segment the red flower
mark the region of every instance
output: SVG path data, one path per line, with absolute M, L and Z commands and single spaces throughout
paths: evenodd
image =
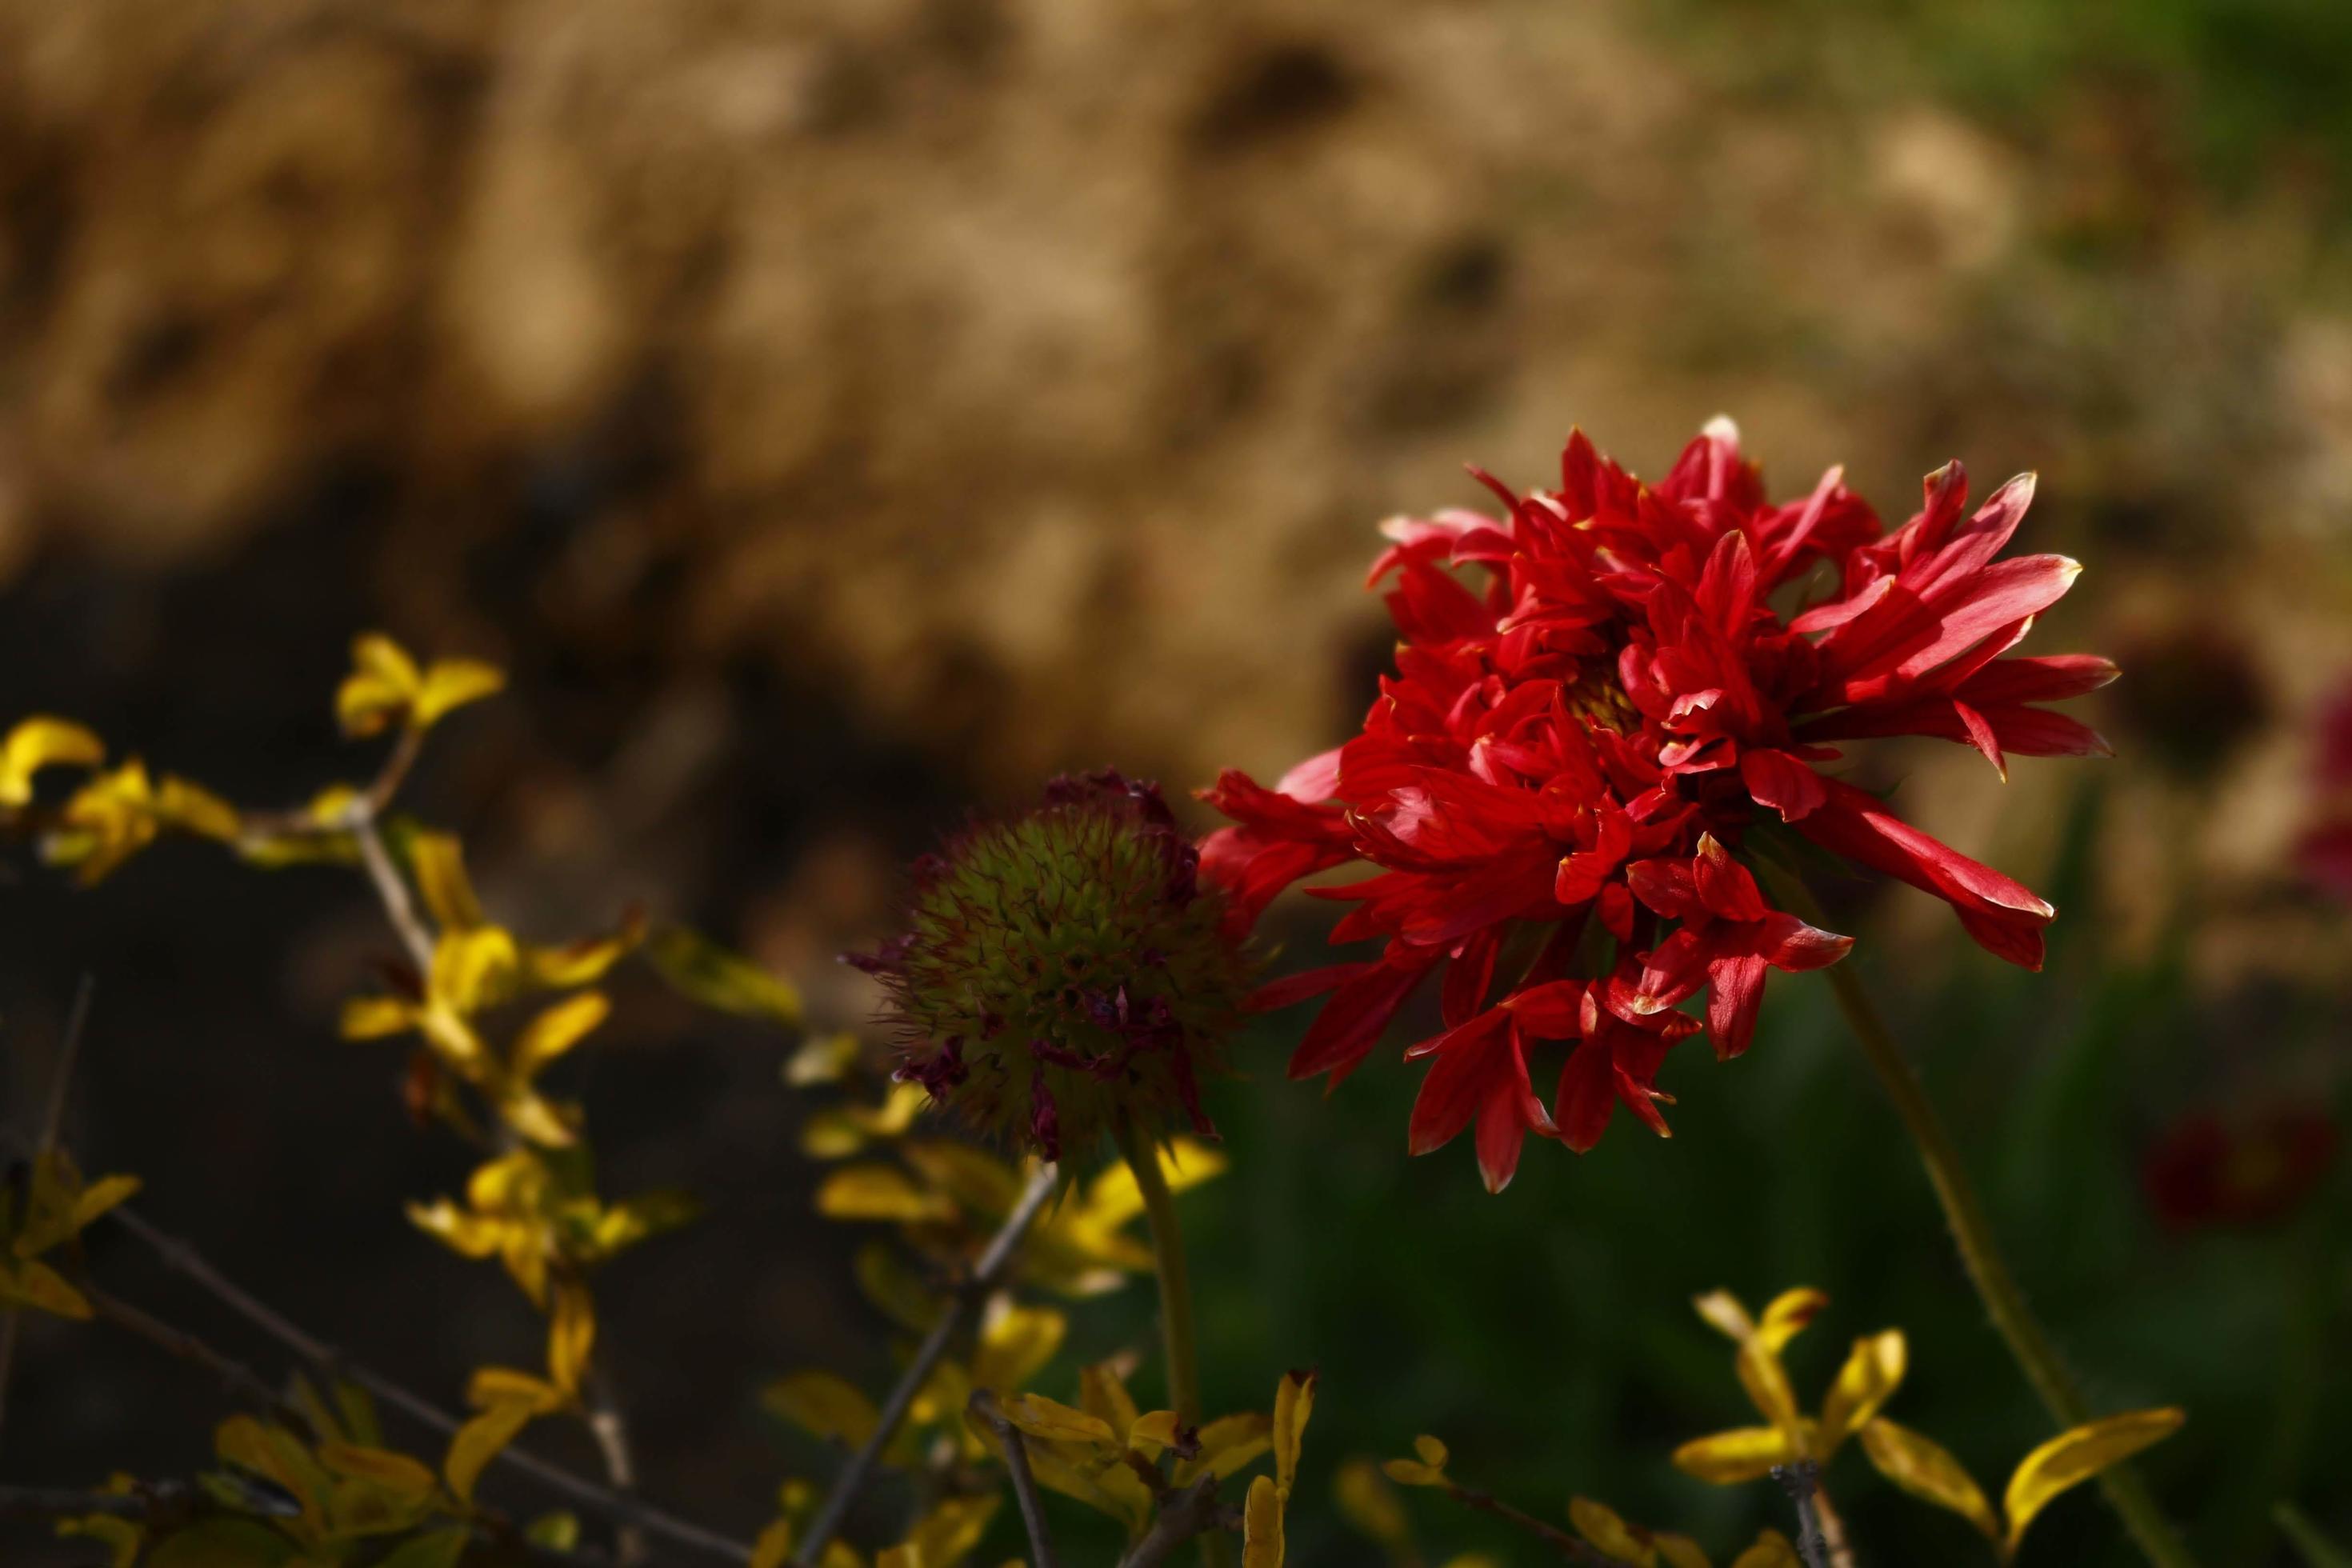
M 2205 1113 L 2178 1122 L 2147 1155 L 2142 1170 L 2142 1185 L 2159 1221 L 2176 1231 L 2209 1226 L 2250 1226 L 2271 1223 L 2288 1215 L 2317 1184 L 2333 1163 L 2339 1140 L 2336 1127 L 2325 1115 L 2280 1108 L 2237 1125 Z
M 1265 787 L 1230 771 L 1205 795 L 1234 821 L 1202 844 L 1202 875 L 1226 890 L 1237 926 L 1298 879 L 1357 859 L 1378 868 L 1368 879 L 1312 891 L 1351 905 L 1332 941 L 1383 940 L 1381 956 L 1280 981 L 1256 998 L 1262 1007 L 1327 997 L 1291 1065 L 1292 1076 L 1347 1076 L 1421 982 L 1442 972 L 1445 1029 L 1406 1053 L 1432 1063 L 1412 1125 L 1416 1153 L 1475 1126 L 1488 1186 L 1507 1183 L 1528 1132 L 1589 1148 L 1621 1101 L 1663 1133 L 1653 1079 L 1666 1048 L 1702 1026 L 1674 1009 L 1705 989 L 1705 1027 L 1724 1058 L 1748 1044 L 1767 972 L 1824 966 L 1851 944 L 1769 906 L 1740 858 L 1782 830 L 1946 899 L 1978 942 L 2010 961 L 2038 968 L 2051 907 L 2026 889 L 1903 823 L 1877 798 L 1820 770 L 1842 754 L 1825 742 L 1918 733 L 1972 744 L 2005 774 L 2007 755 L 2105 753 L 2095 732 L 2040 705 L 2095 689 L 2116 673 L 2102 658 L 2004 658 L 2079 571 L 2063 556 L 2000 557 L 2032 495 L 2031 476 L 2013 479 L 1971 512 L 1957 462 L 1928 478 L 1922 511 L 1891 534 L 1832 469 L 1803 500 L 1770 504 L 1728 421 L 1717 421 L 1686 448 L 1664 482 L 1647 488 L 1573 434 L 1563 455 L 1561 488 L 1520 498 L 1480 472 L 1505 505 L 1501 520 L 1458 510 L 1387 525 L 1391 544 L 1372 566 L 1402 640 L 1360 735 Z M 1550 1110 L 1531 1090 L 1530 1052 L 1573 1040 Z M 1830 592 L 1798 614 L 1777 609 L 1824 576 Z
M 2314 772 L 2316 811 L 2298 847 L 2304 874 L 2323 890 L 2352 902 L 2352 683 L 2337 691 L 2323 709 L 2318 728 L 2320 743 Z

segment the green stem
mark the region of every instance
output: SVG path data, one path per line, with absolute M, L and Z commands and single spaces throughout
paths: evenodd
M 1122 1122 L 1118 1135 L 1121 1151 L 1137 1182 L 1152 1239 L 1160 1302 L 1170 1399 L 1181 1423 L 1196 1428 L 1203 1419 L 1194 1311 L 1181 1230 L 1171 1193 L 1161 1171 L 1156 1147 L 1130 1123 Z M 1229 1568 L 1232 1557 L 1223 1531 L 1213 1529 L 1200 1535 L 1203 1568 Z
M 1853 963 L 1834 964 L 1826 972 L 1844 1017 L 1875 1071 L 1925 1167 L 1976 1292 L 2019 1366 L 2053 1420 L 2064 1430 L 2091 1419 L 2084 1398 L 2028 1304 L 1995 1238 L 1991 1225 L 1948 1134 Z M 2159 1568 L 2195 1568 L 2195 1560 L 2137 1472 L 2128 1463 L 2113 1466 L 2099 1475 L 2100 1487 L 2146 1557 Z M 1822 918 L 1818 905 L 1800 881 L 1767 868 L 1773 889 L 1792 911 L 1818 925 Z

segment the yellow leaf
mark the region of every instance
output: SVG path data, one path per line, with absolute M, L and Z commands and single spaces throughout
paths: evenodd
M 1573 1497 L 1569 1505 L 1570 1521 L 1580 1535 L 1613 1560 L 1636 1564 L 1641 1568 L 1654 1568 L 1656 1554 L 1654 1548 L 1636 1534 L 1616 1512 L 1605 1505 L 1581 1497 Z
M 1005 1419 L 1025 1435 L 1045 1440 L 1120 1447 L 1121 1438 L 1104 1421 L 1085 1412 L 1031 1392 L 999 1400 Z M 1204 1454 L 1207 1447 L 1207 1430 L 1202 1435 Z
M 869 1441 L 879 1422 L 878 1410 L 865 1394 L 836 1374 L 814 1370 L 793 1373 L 771 1385 L 761 1396 L 765 1408 L 821 1438 L 838 1441 L 855 1450 Z
M 1156 1411 L 1136 1416 L 1126 1427 L 1128 1447 L 1155 1459 L 1160 1452 L 1177 1446 L 1183 1428 L 1180 1418 L 1174 1411 Z
M 675 1189 L 656 1189 L 607 1207 L 595 1222 L 592 1248 L 599 1258 L 610 1257 L 646 1239 L 688 1224 L 700 1215 L 700 1205 L 688 1194 Z
M 89 1303 L 77 1289 L 53 1269 L 37 1260 L 24 1259 L 12 1265 L 0 1258 L 0 1301 L 33 1309 L 74 1321 L 89 1321 L 94 1314 Z
M 531 1421 L 534 1412 L 529 1405 L 511 1403 L 494 1405 L 465 1424 L 453 1438 L 444 1464 L 444 1475 L 451 1491 L 459 1502 L 470 1504 L 473 1489 L 482 1469 Z
M 69 1227 L 77 1234 L 110 1210 L 126 1201 L 140 1190 L 142 1184 L 135 1175 L 115 1174 L 101 1178 L 82 1191 L 74 1205 Z
M 917 1332 L 927 1332 L 936 1322 L 943 1305 L 938 1297 L 889 1243 L 876 1241 L 860 1248 L 854 1260 L 854 1270 L 858 1285 L 868 1300 L 902 1328 Z
M 1449 1461 L 1449 1450 L 1444 1442 L 1433 1436 L 1423 1434 L 1414 1437 L 1414 1450 L 1421 1461 L 1433 1469 L 1444 1471 Z
M 384 996 L 365 996 L 347 999 L 342 1006 L 339 1030 L 343 1038 L 352 1040 L 378 1038 L 401 1034 L 415 1026 L 416 1010 L 413 1005 L 400 999 Z
M 466 1257 L 487 1258 L 499 1250 L 509 1226 L 496 1218 L 465 1213 L 445 1197 L 426 1205 L 410 1202 L 405 1213 L 412 1223 Z
M 464 659 L 436 660 L 425 673 L 412 705 L 411 722 L 421 728 L 430 726 L 454 709 L 488 697 L 504 689 L 506 678 L 502 670 L 481 661 Z
M 1223 1416 L 1207 1423 L 1199 1429 L 1200 1453 L 1179 1465 L 1171 1478 L 1179 1488 L 1191 1484 L 1204 1473 L 1212 1473 L 1223 1479 L 1266 1453 L 1272 1445 L 1272 1422 L 1267 1415 L 1253 1412 Z
M 1660 1531 L 1652 1533 L 1652 1541 L 1663 1561 L 1671 1568 L 1711 1568 L 1710 1559 L 1692 1538 L 1675 1532 Z
M 1828 1304 L 1829 1299 L 1822 1291 L 1810 1288 L 1797 1288 L 1784 1292 L 1769 1304 L 1757 1328 L 1757 1334 L 1776 1355 Z
M 467 930 L 487 923 L 485 915 L 467 871 L 461 841 L 454 835 L 420 829 L 408 836 L 406 851 L 421 900 L 438 925 L 446 930 Z
M 1780 1358 L 1759 1334 L 1738 1348 L 1734 1364 L 1740 1383 L 1758 1411 L 1795 1442 L 1801 1442 L 1800 1414 L 1794 1393 Z
M 1694 1307 L 1703 1320 L 1737 1342 L 1745 1343 L 1755 1336 L 1756 1325 L 1744 1305 L 1727 1290 L 1717 1289 L 1694 1298 Z
M 177 776 L 164 775 L 158 787 L 154 811 L 160 819 L 186 832 L 224 842 L 236 837 L 240 828 L 235 808 L 210 792 Z
M 1091 1363 L 1080 1370 L 1081 1405 L 1087 1413 L 1102 1420 L 1115 1432 L 1130 1434 L 1139 1418 L 1139 1409 L 1114 1364 L 1110 1363 Z
M 556 1385 L 570 1394 L 576 1394 L 587 1371 L 596 1330 L 593 1298 L 586 1285 L 575 1279 L 559 1279 L 556 1285 L 550 1327 L 548 1355 L 551 1376 Z
M 646 956 L 659 974 L 677 992 L 709 1007 L 741 1016 L 767 1018 L 794 1028 L 801 1022 L 802 1003 L 795 988 L 750 960 L 683 926 L 671 926 L 656 932 L 646 944 Z
M 1304 1432 L 1311 1415 L 1317 1374 L 1313 1371 L 1286 1373 L 1278 1385 L 1273 1417 L 1273 1439 L 1276 1466 L 1276 1482 L 1281 1501 L 1286 1505 L 1293 1492 Z
M 525 1527 L 524 1537 L 531 1544 L 562 1553 L 575 1553 L 578 1550 L 583 1529 L 578 1516 L 569 1511 L 558 1510 L 543 1514 L 533 1520 Z
M 1855 1341 L 1848 1359 L 1826 1395 L 1822 1410 L 1818 1458 L 1826 1461 L 1853 1432 L 1870 1422 L 1899 1385 L 1906 1370 L 1907 1346 L 1902 1331 L 1890 1329 Z
M 520 948 L 510 932 L 498 926 L 487 925 L 466 930 L 444 931 L 436 944 L 430 984 L 435 997 L 460 1014 L 470 1014 L 510 996 L 520 959 Z
M 469 1380 L 467 1395 L 469 1405 L 479 1410 L 511 1404 L 526 1405 L 538 1415 L 551 1414 L 564 1408 L 572 1402 L 563 1390 L 539 1376 L 512 1368 L 488 1366 L 477 1369 Z
M 1731 1568 L 1803 1568 L 1802 1561 L 1790 1542 L 1778 1531 L 1768 1528 L 1761 1531 L 1756 1542 L 1734 1560 Z
M 550 1149 L 571 1148 L 579 1138 L 572 1122 L 574 1113 L 567 1113 L 528 1089 L 510 1085 L 499 1100 L 499 1115 L 513 1131 L 532 1144 Z
M 1023 1176 L 1001 1160 L 969 1144 L 923 1140 L 906 1142 L 898 1151 L 901 1158 L 944 1194 L 980 1215 L 992 1219 L 1009 1213 L 1017 1202 L 1024 1184 Z
M 352 649 L 352 669 L 338 689 L 336 701 L 337 717 L 347 735 L 361 736 L 381 732 L 395 716 L 405 713 L 416 694 L 422 679 L 414 659 L 394 640 L 381 633 L 367 633 L 355 638 Z
M 1096 1223 L 1110 1226 L 1121 1225 L 1143 1212 L 1143 1201 L 1131 1170 L 1122 1161 L 1113 1163 L 1087 1187 L 1085 1205 L 1088 1217 Z M 1178 1137 L 1158 1150 L 1160 1171 L 1171 1193 L 1180 1193 L 1224 1173 L 1230 1160 L 1215 1147 L 1191 1138 Z
M 1282 1568 L 1284 1558 L 1284 1499 L 1276 1480 L 1261 1474 L 1253 1479 L 1246 1495 L 1244 1510 L 1244 1538 L 1241 1568 Z
M 1411 1528 L 1401 1501 L 1384 1480 L 1379 1468 L 1366 1459 L 1350 1459 L 1341 1466 L 1334 1480 L 1334 1500 L 1342 1517 L 1358 1531 L 1383 1545 L 1393 1546 L 1409 1539 Z
M 790 1522 L 780 1520 L 768 1524 L 755 1540 L 749 1568 L 786 1568 L 793 1549 L 793 1534 Z
M 1775 1426 L 1758 1426 L 1730 1429 L 1682 1444 L 1671 1457 L 1675 1467 L 1697 1479 L 1718 1485 L 1738 1484 L 1763 1477 L 1775 1466 L 1790 1463 L 1801 1456 L 1787 1433 Z
M 815 1205 L 818 1214 L 836 1219 L 910 1222 L 951 1220 L 956 1216 L 956 1206 L 944 1194 L 918 1188 L 909 1177 L 893 1167 L 877 1164 L 847 1166 L 833 1173 L 818 1189 Z
M 2009 1520 L 2008 1546 L 2011 1552 L 2039 1512 L 2057 1495 L 2172 1434 L 2185 1423 L 2185 1414 L 2176 1406 L 2120 1414 L 2082 1425 L 2039 1446 L 2018 1465 L 2006 1489 L 2004 1502 Z
M 104 761 L 104 745 L 98 736 L 81 725 L 47 716 L 34 716 L 18 722 L 0 743 L 0 807 L 21 807 L 31 804 L 33 777 L 40 769 L 51 766 L 99 767 Z
M 900 1549 L 910 1553 L 913 1568 L 950 1568 L 963 1561 L 979 1542 L 999 1506 L 999 1498 L 993 1496 L 945 1499 L 918 1522 Z
M 857 1037 L 848 1030 L 828 1035 L 811 1035 L 787 1059 L 783 1071 L 784 1081 L 794 1088 L 842 1081 L 857 1060 L 860 1048 Z
M 1960 1514 L 1993 1541 L 2001 1540 L 2000 1522 L 1979 1487 L 1954 1456 L 1927 1436 L 1880 1416 L 1862 1426 L 1857 1435 L 1867 1458 L 1879 1472 L 1902 1489 L 1921 1500 Z
M 432 1469 L 404 1454 L 337 1442 L 322 1443 L 315 1451 L 320 1463 L 336 1475 L 361 1479 L 383 1487 L 402 1499 L 415 1502 L 429 1498 L 437 1483 Z
M 1040 1371 L 1060 1348 L 1067 1330 L 1067 1316 L 1055 1309 L 1017 1306 L 1002 1295 L 992 1301 L 984 1316 L 971 1365 L 972 1384 L 1002 1394 L 1013 1392 Z
M 82 1537 L 100 1542 L 112 1550 L 110 1568 L 134 1568 L 144 1539 L 141 1527 L 129 1520 L 110 1515 L 98 1514 L 78 1519 L 60 1520 L 57 1527 L 59 1537 Z
M 1402 1485 L 1416 1487 L 1438 1487 L 1449 1484 L 1444 1471 L 1414 1460 L 1391 1459 L 1381 1462 L 1381 1471 L 1389 1479 Z
M 529 986 L 542 990 L 562 990 L 594 983 L 643 942 L 643 921 L 633 913 L 616 932 L 609 935 L 588 937 L 557 946 L 528 946 L 521 950 L 520 971 Z
M 609 1016 L 611 1004 L 603 993 L 591 991 L 578 994 L 541 1011 L 520 1029 L 512 1047 L 511 1072 L 528 1081 L 547 1064 L 569 1050 Z

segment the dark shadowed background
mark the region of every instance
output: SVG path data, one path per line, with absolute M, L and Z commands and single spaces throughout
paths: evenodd
M 698 923 L 800 982 L 819 1026 L 858 1024 L 872 997 L 831 955 L 885 930 L 899 863 L 970 810 L 1018 803 L 1052 770 L 1112 762 L 1188 788 L 1230 763 L 1269 773 L 1345 732 L 1388 648 L 1363 574 L 1381 516 L 1480 500 L 1461 463 L 1543 484 L 1571 423 L 1647 474 L 1725 410 L 1785 494 L 1833 461 L 1895 521 L 1944 459 L 2042 476 L 2028 540 L 2089 566 L 2036 645 L 2115 653 L 2128 673 L 2096 702 L 2116 761 L 2021 763 L 2006 787 L 1958 747 L 1878 754 L 1913 820 L 2048 891 L 2063 908 L 2047 974 L 2000 971 L 1924 898 L 1844 888 L 1840 910 L 1969 1152 L 2029 1286 L 2103 1408 L 2180 1402 L 2192 1419 L 2147 1467 L 2212 1563 L 2283 1563 L 2267 1519 L 2280 1499 L 2352 1531 L 2352 1222 L 2340 1168 L 2258 1224 L 2159 1211 L 2142 1166 L 2191 1117 L 2243 1129 L 2347 1102 L 2352 916 L 2301 874 L 2320 703 L 2352 677 L 2352 12 L 2320 0 L 2157 0 L 2106 17 L 2053 0 L 1920 5 L 1276 0 L 1213 16 L 1164 0 L 357 2 L 0 2 L 0 720 L 54 710 L 248 804 L 289 804 L 373 762 L 336 737 L 328 700 L 356 629 L 508 665 L 516 689 L 448 724 L 409 798 L 468 836 L 488 903 L 524 933 L 572 934 L 636 901 Z M 1444 1434 L 1460 1469 L 1552 1519 L 1576 1490 L 1725 1550 L 1783 1505 L 1675 1473 L 1674 1444 L 1748 1416 L 1692 1292 L 1822 1285 L 1835 1305 L 1795 1358 L 1809 1392 L 1860 1332 L 1906 1327 L 1915 1371 L 1892 1415 L 1938 1436 L 1992 1485 L 2047 1430 L 1964 1289 L 1925 1185 L 1816 982 L 1781 981 L 1749 1058 L 1673 1064 L 1674 1141 L 1621 1124 L 1591 1157 L 1538 1147 L 1507 1195 L 1485 1195 L 1465 1147 L 1403 1158 L 1412 1071 L 1375 1066 L 1331 1099 L 1284 1081 L 1282 1026 L 1264 1029 L 1213 1102 L 1235 1169 L 1195 1197 L 1213 1407 L 1257 1401 L 1285 1366 L 1325 1372 L 1293 1552 L 1318 1564 L 1365 1559 L 1320 1503 L 1336 1459 Z M 354 880 L 167 845 L 89 894 L 21 858 L 0 873 L 0 1116 L 30 1121 L 78 975 L 97 986 L 68 1129 L 91 1166 L 140 1172 L 145 1209 L 301 1321 L 450 1404 L 474 1362 L 528 1360 L 537 1329 L 503 1280 L 417 1236 L 399 1206 L 463 1181 L 464 1151 L 411 1131 L 396 1103 L 397 1053 L 337 1040 L 335 1011 L 390 941 Z M 757 1409 L 761 1382 L 808 1363 L 886 1379 L 880 1334 L 845 1272 L 849 1237 L 813 1221 L 782 1037 L 625 985 L 618 1019 L 575 1073 L 615 1189 L 681 1182 L 713 1213 L 611 1271 L 599 1291 L 655 1497 L 748 1535 L 784 1476 L 830 1463 Z M 0 1480 L 68 1484 L 197 1467 L 221 1400 L 184 1369 L 93 1330 L 30 1324 L 11 1389 Z M 1870 1562 L 1981 1562 L 1981 1544 L 1851 1465 L 1831 1478 Z M 2037 1525 L 2030 1563 L 2126 1562 L 2113 1523 L 2086 1496 Z M 124 1290 L 204 1320 L 204 1304 L 103 1235 L 94 1261 Z M 1142 1289 L 1079 1313 L 1072 1364 L 1145 1334 Z M 1530 1551 L 1413 1499 L 1424 1541 Z M 1321 941 L 1303 903 L 1276 918 L 1297 963 Z M 19 1532 L 0 1556 L 72 1562 Z

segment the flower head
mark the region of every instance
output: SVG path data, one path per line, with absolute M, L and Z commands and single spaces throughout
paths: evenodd
M 1832 468 L 1806 497 L 1774 504 L 1726 420 L 1691 442 L 1663 482 L 1648 487 L 1572 435 L 1559 489 L 1522 497 L 1478 473 L 1505 506 L 1501 519 L 1457 510 L 1387 524 L 1391 545 L 1372 566 L 1401 636 L 1395 664 L 1358 736 L 1265 786 L 1231 771 L 1205 795 L 1234 822 L 1202 843 L 1203 877 L 1227 891 L 1237 929 L 1299 878 L 1356 860 L 1378 868 L 1370 879 L 1315 891 L 1350 905 L 1332 941 L 1381 940 L 1381 955 L 1276 983 L 1256 1002 L 1272 1006 L 1328 994 L 1290 1067 L 1294 1077 L 1352 1071 L 1412 990 L 1441 973 L 1444 1031 L 1406 1053 L 1432 1063 L 1412 1121 L 1413 1150 L 1434 1148 L 1474 1123 L 1488 1186 L 1507 1183 L 1528 1131 L 1589 1148 L 1620 1102 L 1663 1134 L 1654 1076 L 1668 1047 L 1703 1027 L 1721 1058 L 1747 1048 L 1768 971 L 1813 969 L 1842 958 L 1851 942 L 1770 905 L 1745 861 L 1782 830 L 1948 900 L 1976 941 L 2011 962 L 2038 968 L 2052 907 L 2022 886 L 1907 826 L 1877 797 L 1824 770 L 1847 740 L 1923 733 L 1971 744 L 2005 775 L 2007 755 L 2105 753 L 2095 732 L 2040 705 L 2097 689 L 2116 673 L 2104 658 L 2004 658 L 2080 570 L 2060 555 L 2000 558 L 2033 493 L 2031 475 L 2011 479 L 1974 510 L 1958 462 L 1928 476 L 1921 511 L 1891 534 Z M 1531 1089 L 1528 1053 L 1548 1042 L 1572 1042 L 1549 1110 Z M 1704 993 L 1703 1023 L 1675 1009 Z
M 2320 889 L 2345 901 L 2352 901 L 2352 681 L 2346 682 L 2327 700 L 2317 720 L 2318 751 L 2312 772 L 2313 814 L 2297 845 L 2297 858 L 2305 876 Z
M 899 1078 L 919 1083 L 980 1130 L 1059 1160 L 1065 1147 L 1083 1152 L 1126 1120 L 1156 1137 L 1180 1119 L 1198 1133 L 1213 1132 L 1199 1100 L 1199 1079 L 1223 1068 L 1227 1039 L 1241 1018 L 1254 971 L 1217 892 L 1199 886 L 1197 851 L 1178 827 L 1156 787 L 1108 771 L 1049 784 L 1043 805 L 1012 821 L 979 826 L 918 866 L 908 931 L 856 962 L 882 979 L 900 1049 Z

